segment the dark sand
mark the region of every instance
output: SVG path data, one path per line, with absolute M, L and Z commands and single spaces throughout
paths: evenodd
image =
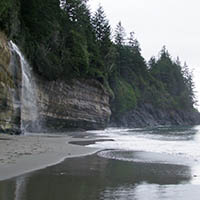
M 78 158 L 68 158 L 62 163 L 15 178 L 6 181 L 0 182 L 0 200 L 7 200 L 17 199 L 24 200 L 64 200 L 68 199 L 73 200 L 114 200 L 118 199 L 123 200 L 157 200 L 166 199 L 173 200 L 177 199 L 184 200 L 188 200 L 188 195 L 192 195 L 195 197 L 189 199 L 198 200 L 200 193 L 200 187 L 188 184 L 191 178 L 191 172 L 189 167 L 185 166 L 169 164 L 134 162 L 128 162 L 103 158 L 96 154 Z M 196 198 L 193 194 L 197 195 Z

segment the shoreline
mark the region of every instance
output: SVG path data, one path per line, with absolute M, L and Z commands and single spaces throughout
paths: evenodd
M 82 146 L 76 144 L 72 144 L 72 142 L 79 142 L 77 141 L 83 142 L 90 141 L 90 139 L 74 138 L 69 136 L 61 135 L 28 135 L 18 136 L 4 135 L 0 135 L 0 181 L 13 178 L 24 174 L 28 173 L 51 166 L 55 165 L 64 161 L 65 159 L 75 157 L 80 157 L 88 155 L 95 154 L 102 149 Z M 91 139 L 91 141 L 95 141 L 95 139 Z

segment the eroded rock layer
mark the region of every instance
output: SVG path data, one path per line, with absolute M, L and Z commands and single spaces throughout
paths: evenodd
M 98 129 L 105 128 L 109 121 L 111 113 L 109 103 L 109 96 L 105 89 L 98 81 L 80 79 L 82 80 L 60 81 L 50 81 L 44 80 L 40 77 L 29 77 L 26 73 L 22 73 L 22 67 L 20 63 L 20 57 L 10 46 L 5 36 L 1 33 L 0 54 L 0 131 L 19 133 L 21 129 L 26 129 L 21 131 L 59 131 L 68 129 Z M 23 84 L 27 82 L 21 81 L 28 78 L 33 79 L 36 83 L 36 91 L 35 93 L 37 102 L 35 100 L 32 95 L 28 95 L 33 88 L 33 84 L 29 84 L 27 89 Z M 34 107 L 30 105 L 37 104 L 38 114 L 37 119 L 33 118 Z M 27 95 L 23 95 L 24 91 L 25 91 Z M 26 101 L 22 99 L 26 97 Z M 22 105 L 26 102 L 26 106 Z M 26 125 L 22 128 L 22 124 Z
M 60 81 L 53 81 L 49 82 L 38 79 L 37 83 L 38 89 L 38 107 L 40 118 L 40 126 L 43 130 L 48 129 L 52 130 L 73 129 L 98 129 L 105 128 L 109 121 L 111 113 L 109 103 L 109 96 L 101 84 L 94 80 L 72 80 L 68 82 Z
M 18 65 L 14 65 L 13 61 L 14 62 L 18 60 L 17 55 L 10 51 L 9 44 L 4 34 L 0 33 L 0 130 L 12 133 L 19 133 L 20 131 L 20 104 L 21 72 L 20 65 L 18 62 Z

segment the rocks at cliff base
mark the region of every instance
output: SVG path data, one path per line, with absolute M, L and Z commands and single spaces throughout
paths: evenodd
M 128 112 L 120 116 L 120 118 L 113 118 L 112 121 L 112 125 L 120 126 L 125 127 L 145 127 L 149 126 L 168 125 L 193 125 L 200 124 L 200 113 L 194 110 L 185 111 L 183 110 L 167 110 L 156 108 L 158 109 L 154 108 L 151 104 L 144 104 L 142 105 L 141 105 L 135 109 Z

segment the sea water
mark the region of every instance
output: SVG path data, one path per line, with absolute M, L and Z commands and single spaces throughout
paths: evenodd
M 100 141 L 95 144 L 91 144 L 90 147 L 97 147 L 103 150 L 96 154 L 78 158 L 70 158 L 59 164 L 51 167 L 8 180 L 0 182 L 0 200 L 36 200 L 99 200 L 192 200 L 199 200 L 200 192 L 200 126 L 190 127 L 164 127 L 160 127 L 140 129 L 120 129 L 110 128 L 103 131 L 90 131 L 83 133 L 87 139 L 112 139 L 115 141 Z

